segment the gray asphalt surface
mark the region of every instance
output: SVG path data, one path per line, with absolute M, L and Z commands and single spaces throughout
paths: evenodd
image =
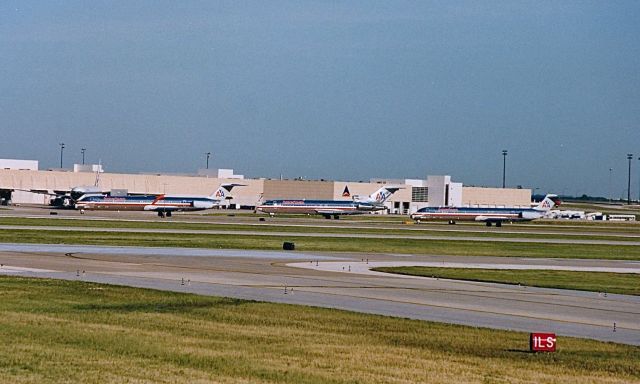
M 307 260 L 311 258 L 321 260 L 335 260 L 340 258 L 323 255 L 308 253 L 295 252 L 295 253 L 275 251 L 252 250 L 242 254 L 238 250 L 216 249 L 188 248 L 164 247 L 146 247 L 112 246 L 74 245 L 48 244 L 0 243 L 0 252 L 56 253 L 89 254 L 132 255 L 143 255 L 185 257 L 231 257 L 254 258 L 258 259 Z
M 277 252 L 234 250 L 207 250 L 202 254 L 193 254 L 194 249 L 169 248 L 67 246 L 9 244 L 0 249 L 0 272 L 5 274 L 80 280 L 248 299 L 335 308 L 394 316 L 521 331 L 547 331 L 565 335 L 640 345 L 640 297 L 611 294 L 537 288 L 425 278 L 410 278 L 392 275 L 372 275 L 365 273 L 367 265 L 379 262 L 426 262 L 496 264 L 508 262 L 503 258 L 481 257 L 370 255 L 357 254 Z M 637 269 L 639 263 L 626 261 L 509 258 L 508 263 L 535 266 L 601 267 Z M 305 268 L 293 267 L 289 263 L 304 263 Z M 325 264 L 330 265 L 333 270 L 327 270 Z

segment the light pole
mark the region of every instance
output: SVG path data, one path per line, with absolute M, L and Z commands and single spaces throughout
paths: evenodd
M 209 169 L 209 158 L 211 154 L 211 152 L 207 152 L 206 155 L 206 169 Z
M 82 158 L 82 163 L 84 166 L 85 162 L 85 154 L 86 148 L 81 148 Z
M 59 143 L 60 147 L 60 168 L 64 167 L 63 166 L 63 151 L 65 147 L 65 144 L 63 143 Z
M 609 168 L 609 201 L 611 204 L 612 198 L 612 168 Z
M 631 161 L 633 157 L 633 154 L 627 154 L 628 164 L 628 200 L 627 198 L 628 204 L 631 204 L 630 194 L 631 176 Z
M 502 184 L 502 188 L 505 188 L 506 172 L 506 158 L 508 151 L 506 150 L 502 150 L 503 160 L 503 167 Z

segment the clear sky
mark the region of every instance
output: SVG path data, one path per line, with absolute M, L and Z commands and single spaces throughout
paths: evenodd
M 423 178 L 428 174 L 449 174 L 468 185 L 501 186 L 503 149 L 507 149 L 507 184 L 569 194 L 609 195 L 609 168 L 613 168 L 611 188 L 614 197 L 626 196 L 627 153 L 633 153 L 633 193 L 637 197 L 640 157 L 640 2 L 636 1 L 468 1 L 297 1 L 2 1 L 0 5 L 0 158 L 39 159 L 42 168 L 59 167 L 59 142 L 65 142 L 65 167 L 81 162 L 80 149 L 85 146 L 87 163 L 101 161 L 108 172 L 192 172 L 205 166 L 205 152 L 212 152 L 210 168 L 234 168 L 237 173 L 254 177 L 319 178 L 358 181 L 374 177 Z

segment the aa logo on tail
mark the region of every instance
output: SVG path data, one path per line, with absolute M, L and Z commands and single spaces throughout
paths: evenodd
M 224 198 L 225 196 L 225 194 L 222 188 L 221 188 L 216 191 L 215 196 L 217 198 Z
M 386 200 L 386 199 L 390 194 L 391 193 L 381 191 L 380 193 L 379 191 L 375 198 L 376 201 L 381 201 Z

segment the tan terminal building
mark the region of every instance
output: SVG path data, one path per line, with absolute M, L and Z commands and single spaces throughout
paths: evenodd
M 202 170 L 193 175 L 145 174 L 127 174 L 103 172 L 100 165 L 75 165 L 73 170 L 61 169 L 38 170 L 38 161 L 0 159 L 0 204 L 48 204 L 53 196 L 32 191 L 46 192 L 52 194 L 64 192 L 79 186 L 93 186 L 97 184 L 102 191 L 123 190 L 129 193 L 136 194 L 209 195 L 218 188 L 221 183 L 235 183 L 245 185 L 232 190 L 233 198 L 228 201 L 227 208 L 253 208 L 262 201 L 273 199 L 307 199 L 350 200 L 357 195 L 370 195 L 384 184 L 402 187 L 385 203 L 391 213 L 408 214 L 426 206 L 438 206 L 529 207 L 531 202 L 531 189 L 465 187 L 462 183 L 451 181 L 451 176 L 429 176 L 425 179 L 373 179 L 367 182 L 312 180 L 248 179 L 228 169 Z

